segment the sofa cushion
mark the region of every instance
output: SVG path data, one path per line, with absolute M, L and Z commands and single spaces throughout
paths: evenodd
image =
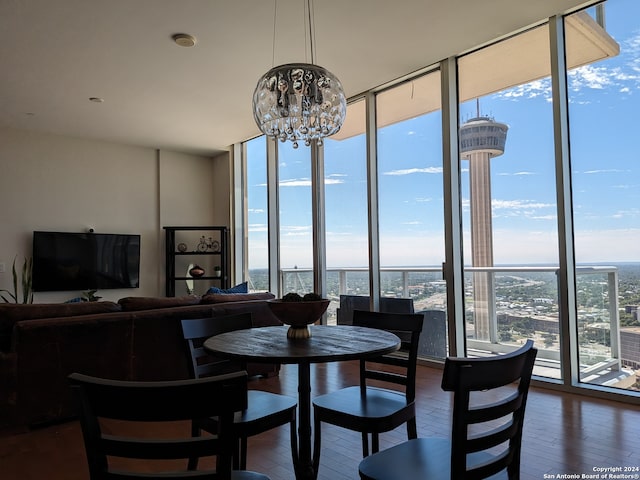
M 195 305 L 200 303 L 200 296 L 196 295 L 184 295 L 186 296 L 174 297 L 128 297 L 122 298 L 117 302 L 122 308 L 123 311 L 135 311 L 148 310 L 181 306 Z
M 249 293 L 248 290 L 248 282 L 245 281 L 239 284 L 229 288 L 225 289 L 221 289 L 215 286 L 210 288 L 206 293 L 209 294 L 245 294 Z
M 49 304 L 0 304 L 0 350 L 7 351 L 10 346 L 12 329 L 14 324 L 19 321 L 51 318 L 68 317 L 101 313 L 116 312 L 121 310 L 121 306 L 116 303 L 108 301 L 102 301 L 98 302 L 61 303 Z
M 233 302 L 237 302 L 253 300 L 267 300 L 274 299 L 276 296 L 269 292 L 259 292 L 257 293 L 233 293 L 229 294 L 211 293 L 203 295 L 200 303 L 205 304 L 211 304 Z

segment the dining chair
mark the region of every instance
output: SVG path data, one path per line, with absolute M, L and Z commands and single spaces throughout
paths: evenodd
M 361 480 L 404 480 L 409 478 L 432 479 L 470 480 L 507 478 L 511 480 L 519 480 L 523 422 L 532 372 L 537 351 L 529 339 L 522 347 L 508 354 L 477 358 L 446 358 L 442 380 L 442 390 L 453 392 L 452 430 L 450 438 L 421 438 L 410 440 L 363 459 L 359 466 Z
M 417 432 L 415 414 L 415 388 L 418 344 L 423 322 L 423 315 L 377 312 L 353 310 L 353 325 L 381 329 L 395 333 L 401 339 L 401 350 L 394 353 L 369 359 L 360 360 L 359 385 L 345 388 L 313 398 L 314 426 L 314 469 L 318 470 L 321 445 L 321 423 L 328 423 L 362 433 L 362 446 L 364 458 L 369 454 L 369 433 L 371 437 L 372 452 L 379 451 L 379 433 L 392 430 L 406 422 L 408 438 L 417 438 Z M 376 387 L 370 384 L 375 381 Z
M 173 480 L 213 479 L 226 480 L 270 480 L 267 476 L 254 472 L 232 470 L 233 438 L 233 419 L 236 409 L 247 405 L 247 376 L 245 371 L 203 379 L 155 382 L 141 382 L 104 379 L 73 373 L 68 378 L 79 405 L 80 420 L 91 480 L 169 478 Z M 185 428 L 183 437 L 176 438 L 176 422 L 215 415 L 219 420 L 216 435 L 201 437 L 192 437 Z M 215 469 L 193 471 L 184 468 L 189 458 L 194 454 L 200 457 L 215 457 Z
M 246 469 L 248 437 L 256 435 L 289 423 L 292 452 L 294 459 L 297 451 L 296 419 L 297 413 L 297 399 L 287 396 L 258 390 L 248 389 L 248 407 L 237 412 L 234 419 L 235 448 L 234 457 L 234 469 Z M 243 313 L 234 315 L 181 320 L 182 330 L 189 354 L 191 374 L 194 378 L 202 378 L 228 372 L 245 370 L 247 366 L 243 363 L 214 357 L 204 350 L 202 345 L 207 338 L 227 332 L 252 327 L 252 313 Z M 203 417 L 193 422 L 192 431 L 193 436 L 200 436 L 202 430 L 212 433 L 217 431 L 217 419 L 213 417 Z M 190 468 L 195 469 L 198 461 L 196 456 L 190 460 Z

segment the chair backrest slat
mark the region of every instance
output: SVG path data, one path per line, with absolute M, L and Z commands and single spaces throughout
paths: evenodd
M 178 459 L 187 458 L 194 452 L 198 451 L 210 456 L 212 451 L 217 451 L 219 448 L 218 441 L 218 436 L 211 436 L 195 437 L 195 442 L 192 438 L 184 439 L 171 439 L 163 440 L 162 443 L 151 443 L 147 441 L 136 441 L 129 437 L 107 435 L 103 433 L 102 440 L 102 447 L 105 455 L 123 458 L 144 459 Z
M 186 319 L 181 321 L 183 335 L 191 361 L 191 374 L 193 378 L 200 378 L 245 369 L 245 365 L 240 362 L 217 358 L 205 351 L 202 345 L 207 338 L 227 332 L 252 327 L 252 314 L 248 312 L 233 315 L 193 319 Z
M 235 411 L 245 409 L 247 405 L 247 372 L 238 372 L 209 378 L 166 382 L 136 382 L 102 379 L 74 373 L 68 378 L 80 406 L 82 428 L 91 480 L 102 480 L 117 475 L 111 472 L 108 458 L 115 457 L 133 458 L 143 460 L 166 459 L 184 459 L 185 472 L 157 473 L 153 478 L 162 478 L 166 474 L 167 478 L 185 480 L 200 477 L 226 479 L 230 478 L 234 440 L 233 421 Z M 125 432 L 117 436 L 111 431 L 115 426 L 110 423 L 109 433 L 103 432 L 101 421 L 108 419 L 129 422 L 173 422 L 181 420 L 192 420 L 214 416 L 218 418 L 218 435 L 202 437 L 191 437 L 189 428 L 185 428 L 184 437 L 179 438 L 135 437 L 129 434 L 132 428 L 124 428 L 121 421 L 114 428 L 122 427 Z M 186 470 L 187 460 L 193 457 L 216 456 L 216 472 L 205 470 L 196 472 Z M 122 472 L 117 473 L 124 478 L 149 478 L 148 473 L 136 472 Z
M 399 313 L 375 312 L 360 310 L 353 310 L 353 325 L 381 329 L 398 335 L 402 343 L 401 352 L 395 352 L 391 354 L 360 361 L 360 384 L 362 389 L 366 388 L 367 381 L 372 380 L 383 381 L 391 385 L 398 385 L 404 387 L 408 403 L 415 400 L 415 383 L 419 340 L 423 323 L 423 315 L 410 313 L 405 314 Z M 381 369 L 381 365 L 396 367 L 391 371 Z
M 367 371 L 367 378 L 371 380 L 377 380 L 390 383 L 394 383 L 400 385 L 407 386 L 407 376 L 400 373 L 386 372 L 380 371 L 376 371 L 369 369 Z
M 483 405 L 482 407 L 476 408 L 471 407 L 467 413 L 466 411 L 466 421 L 470 424 L 485 422 L 494 419 L 501 418 L 519 409 L 523 400 L 523 396 L 517 391 L 507 397 L 502 401 L 491 404 Z

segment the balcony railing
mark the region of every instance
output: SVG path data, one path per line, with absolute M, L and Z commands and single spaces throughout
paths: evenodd
M 537 374 L 553 378 L 560 378 L 560 353 L 557 266 L 510 266 L 506 267 L 465 267 L 466 336 L 468 353 L 472 355 L 482 355 L 507 352 L 517 348 L 524 338 L 534 337 L 538 349 Z M 629 370 L 623 369 L 620 336 L 618 289 L 618 269 L 614 266 L 581 266 L 576 269 L 578 290 L 577 295 L 578 305 L 577 328 L 580 371 L 582 382 L 615 383 L 629 375 Z M 382 297 L 413 298 L 415 311 L 430 310 L 446 311 L 446 286 L 441 267 L 385 267 L 380 270 Z M 369 295 L 368 269 L 364 268 L 332 268 L 327 270 L 327 297 L 332 301 L 327 313 L 327 324 L 335 324 L 340 295 Z M 281 292 L 297 291 L 303 293 L 313 291 L 313 278 L 311 269 L 292 268 L 280 270 Z M 490 278 L 486 305 L 474 305 L 474 280 L 479 274 L 485 274 Z M 485 320 L 489 325 L 478 325 Z

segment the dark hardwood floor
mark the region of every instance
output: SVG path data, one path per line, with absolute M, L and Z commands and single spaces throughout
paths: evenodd
M 640 467 L 640 406 L 601 400 L 532 387 L 529 398 L 524 431 L 521 479 L 526 480 L 541 480 L 548 474 L 578 474 L 595 474 L 595 468 L 618 467 Z M 27 432 L 0 432 L 0 480 L 87 480 L 88 476 L 80 429 L 76 420 Z M 418 374 L 418 436 L 447 436 L 449 429 L 450 396 L 440 389 L 441 370 L 420 366 Z M 320 480 L 358 479 L 357 468 L 361 453 L 360 434 L 329 426 L 323 426 L 323 445 L 319 475 Z M 267 474 L 274 480 L 290 480 L 294 478 L 288 437 L 288 426 L 249 440 L 248 468 Z M 319 394 L 357 382 L 357 369 L 354 363 L 332 363 L 312 366 L 312 394 Z M 278 378 L 252 380 L 251 387 L 297 396 L 296 366 L 283 366 Z M 406 430 L 402 428 L 381 436 L 381 449 L 406 439 Z M 640 474 L 637 470 L 628 473 L 632 475 Z

